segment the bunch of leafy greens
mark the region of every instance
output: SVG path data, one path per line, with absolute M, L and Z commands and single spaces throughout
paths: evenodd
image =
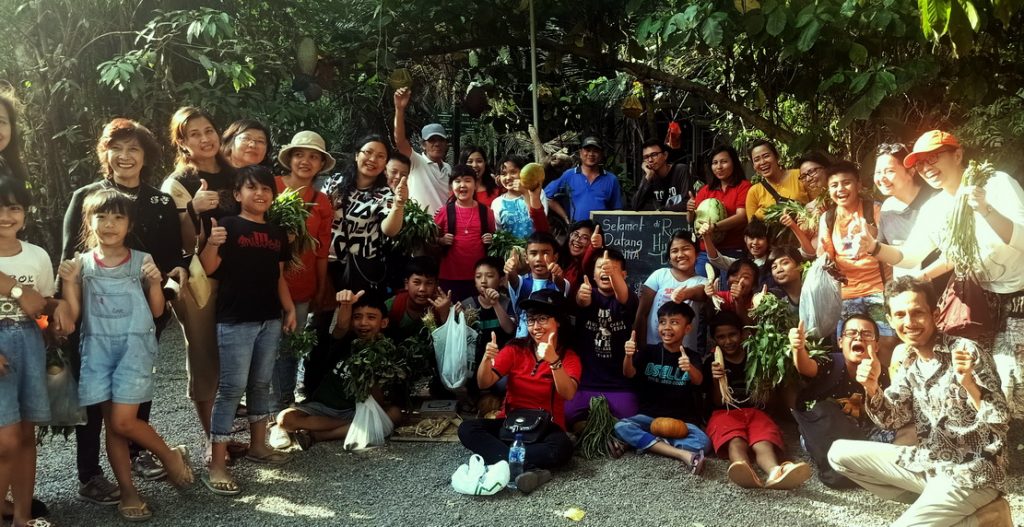
M 953 213 L 948 219 L 946 232 L 948 237 L 944 254 L 953 265 L 957 276 L 975 276 L 980 268 L 979 248 L 975 228 L 975 216 L 974 211 L 968 203 L 969 195 L 962 193 L 957 195 Z M 995 173 L 993 166 L 987 162 L 980 163 L 972 160 L 962 176 L 961 186 L 967 186 L 971 185 L 983 187 Z
M 308 231 L 306 222 L 311 213 L 310 209 L 314 203 L 305 203 L 301 196 L 305 186 L 298 189 L 287 189 L 276 196 L 268 211 L 268 221 L 284 229 L 289 236 L 292 258 L 288 265 L 289 269 L 302 269 L 302 254 L 309 250 L 315 250 L 319 243 Z
M 313 328 L 307 329 L 298 329 L 290 333 L 283 334 L 279 348 L 279 353 L 280 357 L 299 359 L 305 358 L 318 343 L 316 332 Z
M 394 249 L 408 255 L 419 254 L 435 244 L 439 233 L 439 227 L 434 221 L 433 217 L 421 206 L 415 200 L 408 200 L 405 205 L 402 228 L 396 237 L 390 238 Z
M 791 356 L 788 335 L 789 329 L 797 326 L 798 318 L 782 300 L 771 294 L 765 294 L 758 305 L 749 312 L 755 323 L 749 336 L 742 344 L 747 353 L 746 370 L 746 379 L 748 391 L 752 402 L 762 405 L 768 401 L 773 390 L 796 372 Z M 824 354 L 820 341 L 809 342 L 807 343 L 809 356 L 814 357 Z

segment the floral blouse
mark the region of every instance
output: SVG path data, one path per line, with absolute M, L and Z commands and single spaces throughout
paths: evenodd
M 914 350 L 895 375 L 889 388 L 866 399 L 867 414 L 882 428 L 896 429 L 914 421 L 918 438 L 918 446 L 903 447 L 897 458 L 897 464 L 910 471 L 949 477 L 956 485 L 972 489 L 991 487 L 1003 490 L 1008 460 L 1006 441 L 1009 419 L 1009 410 L 989 353 L 981 351 L 974 341 L 943 336 L 935 346 L 935 362 L 920 360 Z M 973 375 L 981 393 L 980 408 L 976 410 L 967 392 L 957 380 L 950 352 L 962 346 L 971 351 L 975 359 Z

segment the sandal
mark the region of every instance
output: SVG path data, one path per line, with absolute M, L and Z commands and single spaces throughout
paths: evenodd
M 694 453 L 693 452 L 690 464 L 688 468 L 691 474 L 698 476 L 702 475 L 705 467 L 706 457 L 702 449 L 698 451 Z
M 209 474 L 204 474 L 201 478 L 203 483 L 209 490 L 215 494 L 223 496 L 235 496 L 241 493 L 241 489 L 234 480 L 220 481 L 211 481 Z
M 150 520 L 153 516 L 153 514 L 147 503 L 144 502 L 139 505 L 133 506 L 118 505 L 118 512 L 122 519 L 129 522 L 144 522 Z
M 618 459 L 622 457 L 625 453 L 627 449 L 627 445 L 622 441 L 614 437 L 610 437 L 607 443 L 609 456 L 614 459 Z
M 765 485 L 765 488 L 777 490 L 792 490 L 802 485 L 811 475 L 811 471 L 810 466 L 805 463 L 797 463 L 785 462 L 772 472 L 773 477 L 769 477 L 769 479 Z
M 194 482 L 194 475 L 190 463 L 189 452 L 187 447 L 183 445 L 179 445 L 171 449 L 172 453 L 177 453 L 181 458 L 184 470 L 182 474 L 172 474 L 168 470 L 168 478 L 173 485 L 180 488 L 188 486 Z
M 287 454 L 276 451 L 261 457 L 251 454 L 245 456 L 245 459 L 249 461 L 262 464 L 281 465 L 287 463 L 292 459 Z
M 749 489 L 756 488 L 762 488 L 764 485 L 758 476 L 751 467 L 748 462 L 742 461 L 736 461 L 729 466 L 727 473 L 729 480 L 740 487 Z
M 38 517 L 30 520 L 24 525 L 27 527 L 50 527 L 53 525 L 49 521 L 42 517 Z

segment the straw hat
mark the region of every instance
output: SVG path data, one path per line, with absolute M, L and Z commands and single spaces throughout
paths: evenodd
M 328 172 L 335 166 L 336 162 L 332 155 L 326 151 L 326 145 L 324 140 L 318 133 L 311 131 L 301 131 L 294 135 L 290 143 L 283 146 L 278 155 L 278 160 L 284 167 L 289 167 L 291 150 L 298 148 L 304 148 L 314 150 L 319 152 L 325 157 L 324 162 L 321 172 Z

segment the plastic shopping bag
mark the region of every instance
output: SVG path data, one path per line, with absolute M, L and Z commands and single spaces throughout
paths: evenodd
M 455 389 L 461 387 L 469 376 L 470 372 L 470 362 L 475 356 L 477 332 L 467 325 L 464 314 L 451 308 L 447 321 L 432 333 L 434 349 L 441 380 L 448 389 Z
M 47 385 L 51 414 L 50 422 L 38 423 L 39 426 L 68 427 L 86 424 L 87 419 L 85 409 L 79 405 L 78 385 L 71 371 L 71 367 L 59 347 L 54 346 L 47 350 L 47 364 L 51 365 L 47 369 Z
M 831 273 L 829 269 L 830 262 L 826 255 L 822 255 L 815 260 L 805 274 L 800 297 L 799 317 L 806 327 L 808 337 L 825 338 L 834 334 L 841 315 L 841 306 L 840 283 Z
M 393 432 L 393 424 L 388 415 L 371 395 L 363 402 L 357 403 L 354 417 L 344 441 L 344 449 L 349 450 L 360 450 L 375 446 L 383 445 L 387 436 Z

